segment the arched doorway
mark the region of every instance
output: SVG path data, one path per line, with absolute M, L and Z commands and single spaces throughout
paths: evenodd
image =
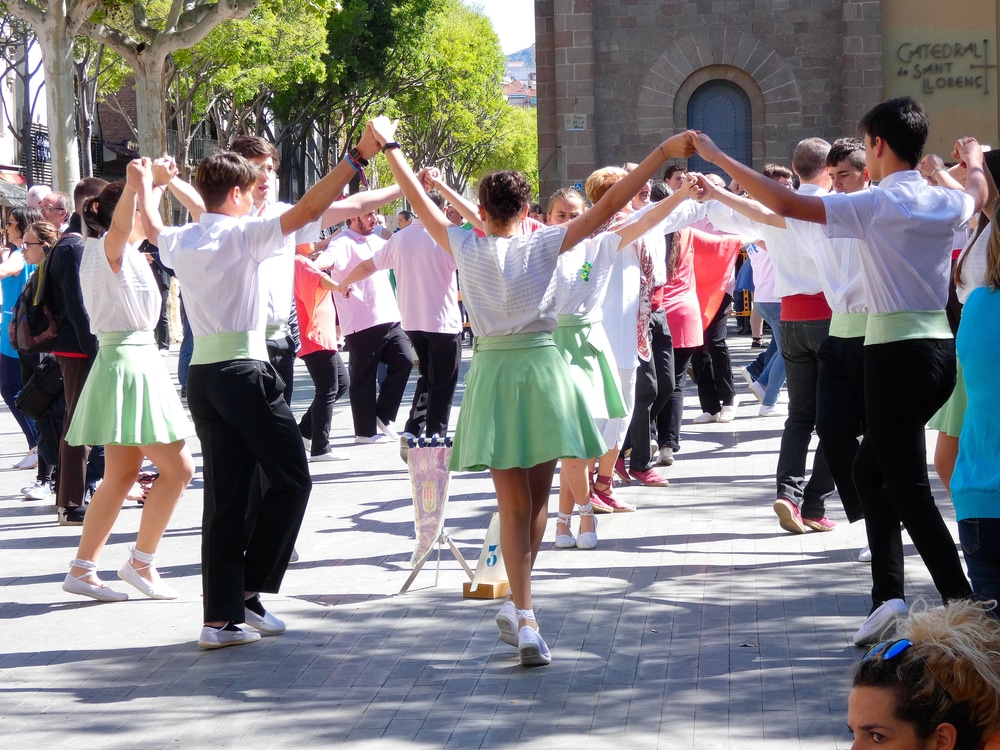
M 751 108 L 749 98 L 741 87 L 729 81 L 719 79 L 706 82 L 696 89 L 688 101 L 687 122 L 689 128 L 705 132 L 726 153 L 742 163 L 752 167 L 752 147 Z M 695 155 L 688 159 L 688 170 L 697 172 L 724 174 L 719 168 Z

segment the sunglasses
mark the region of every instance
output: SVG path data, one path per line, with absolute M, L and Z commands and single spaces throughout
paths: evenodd
M 888 661 L 898 656 L 914 645 L 910 639 L 900 639 L 892 641 L 884 641 L 873 645 L 861 660 L 865 662 L 878 658 L 884 661 Z

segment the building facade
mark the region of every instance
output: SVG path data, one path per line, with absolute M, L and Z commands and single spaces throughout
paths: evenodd
M 906 94 L 922 100 L 931 115 L 932 129 L 928 150 L 945 154 L 959 135 L 973 135 L 989 145 L 998 141 L 997 48 L 1000 0 L 717 0 L 536 0 L 540 194 L 544 196 L 561 187 L 585 180 L 594 168 L 640 159 L 667 135 L 689 128 L 706 131 L 726 151 L 759 170 L 767 161 L 788 164 L 795 144 L 804 137 L 817 136 L 830 140 L 857 133 L 857 121 L 866 110 L 883 99 Z M 695 157 L 686 165 L 691 169 L 709 168 Z

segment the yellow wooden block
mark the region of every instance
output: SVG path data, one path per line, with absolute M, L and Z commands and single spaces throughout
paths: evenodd
M 466 581 L 463 585 L 463 598 L 488 599 L 496 599 L 508 596 L 510 588 L 509 583 L 505 581 L 494 583 L 481 583 L 473 590 L 470 582 Z

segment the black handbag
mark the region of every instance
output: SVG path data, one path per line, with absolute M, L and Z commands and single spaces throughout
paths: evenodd
M 23 386 L 15 398 L 15 404 L 19 410 L 33 420 L 37 421 L 49 415 L 53 405 L 63 393 L 63 381 L 60 367 L 56 359 L 51 356 L 44 356 L 32 375 Z
M 55 339 L 59 332 L 58 323 L 45 301 L 46 265 L 44 259 L 38 269 L 29 279 L 16 302 L 8 333 L 13 348 L 20 353 L 28 354 L 51 351 Z

